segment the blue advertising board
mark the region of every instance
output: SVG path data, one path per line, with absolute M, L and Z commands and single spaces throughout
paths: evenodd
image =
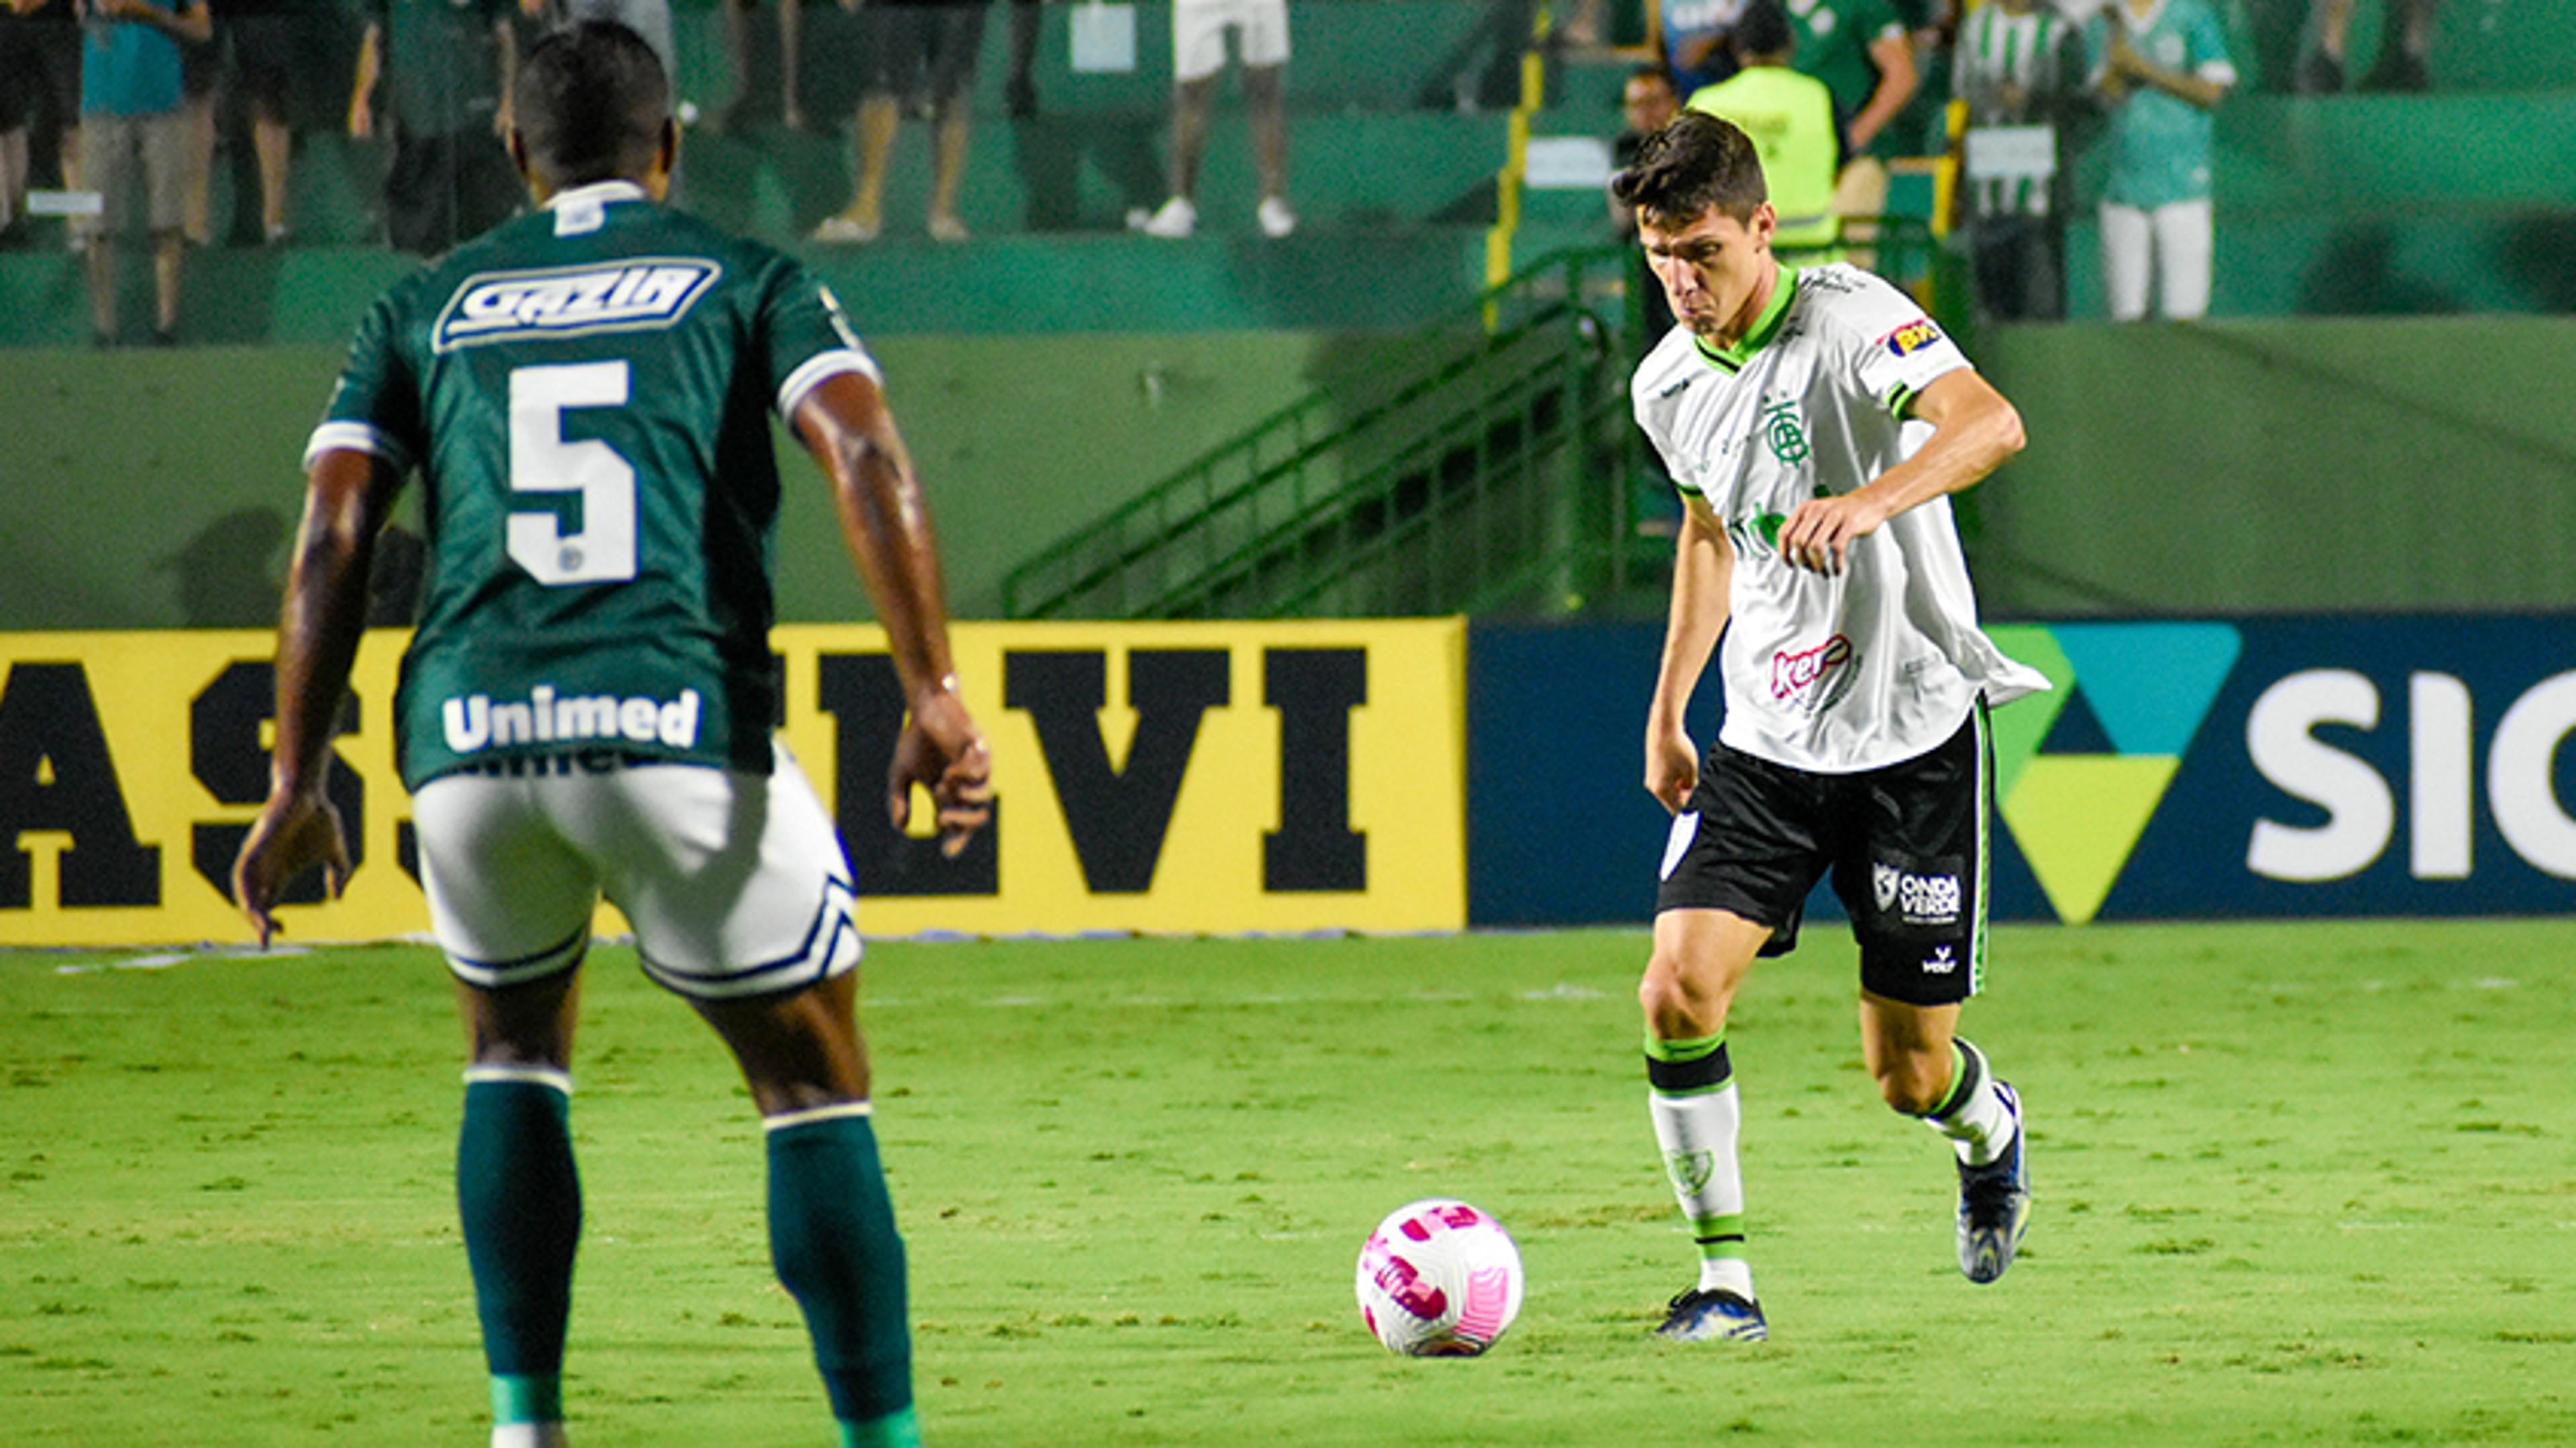
M 2007 652 L 2046 671 L 2056 688 L 1994 712 L 1998 813 L 1992 860 L 1994 918 L 2033 921 L 2556 913 L 2576 903 L 2576 752 L 2560 749 L 2576 725 L 2576 616 L 2291 617 L 2006 625 L 1991 630 Z M 1664 832 L 1663 811 L 1642 791 L 1641 739 L 1662 628 L 1641 624 L 1471 629 L 1469 680 L 1469 917 L 1477 925 L 1534 925 L 1646 920 Z M 1694 736 L 1705 744 L 1718 717 L 1713 682 L 1695 701 Z

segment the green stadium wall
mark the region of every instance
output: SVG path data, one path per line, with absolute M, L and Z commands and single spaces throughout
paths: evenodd
M 1991 328 L 1970 350 L 2030 420 L 2031 448 L 1966 502 L 1972 554 L 1990 612 L 2027 617 L 2367 610 L 2576 609 L 2576 408 L 2557 381 L 2576 374 L 2576 329 L 2561 319 L 2492 317 Z M 335 346 L 119 351 L 0 350 L 0 489 L 13 523 L 0 537 L 0 629 L 243 627 L 272 619 L 300 491 L 296 458 L 331 382 Z M 1292 331 L 1008 337 L 889 336 L 875 342 L 945 538 L 959 616 L 995 617 L 1006 570 L 1304 392 L 1364 372 L 1397 342 L 1385 334 Z M 790 447 L 779 553 L 782 617 L 819 623 L 867 616 L 812 467 Z
M 340 349 L 319 346 L 158 351 L 0 351 L 0 496 L 10 500 L 11 526 L 0 533 L 0 629 L 236 627 L 273 623 L 290 533 L 301 505 L 299 455 L 334 378 Z M 952 596 L 960 616 L 995 616 L 1002 573 L 1025 557 L 1328 378 L 1365 365 L 1383 341 L 1363 335 L 1279 333 L 888 339 L 873 343 L 944 538 Z M 816 470 L 781 433 L 781 460 L 787 483 L 777 550 L 783 618 L 816 623 L 869 617 Z

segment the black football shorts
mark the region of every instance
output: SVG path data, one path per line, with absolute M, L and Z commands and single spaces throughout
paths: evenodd
M 1675 818 L 1664 858 L 1657 909 L 1721 909 L 1774 929 L 1761 954 L 1782 955 L 1794 947 L 1805 899 L 1829 870 L 1860 945 L 1862 987 L 1873 994 L 1917 1006 L 1957 1003 L 1980 989 L 1985 947 L 1987 845 L 1992 813 L 1992 762 L 1985 707 L 1981 700 L 1952 737 L 1926 754 L 1890 766 L 1848 774 L 1813 773 L 1762 760 L 1717 743 L 1710 749 L 1687 809 Z

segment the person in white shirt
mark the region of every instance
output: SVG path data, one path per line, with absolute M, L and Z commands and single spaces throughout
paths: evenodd
M 1768 1336 L 1746 1256 L 1736 1090 L 1724 1042 L 1729 1004 L 1756 958 L 1792 948 L 1806 895 L 1829 870 L 1860 940 L 1862 1052 L 1888 1106 L 1926 1122 L 1956 1146 L 1961 1189 L 1956 1239 L 1961 1270 L 1976 1283 L 1998 1279 L 2016 1254 L 2029 1209 L 2018 1096 L 1955 1031 L 1961 1002 L 1978 990 L 1985 957 L 1986 834 L 1993 807 L 1986 707 L 2047 686 L 2044 676 L 2003 656 L 1981 629 L 1946 495 L 1974 484 L 2024 445 L 2020 416 L 1908 296 L 1851 265 L 1787 268 L 1770 251 L 1776 221 L 1752 141 L 1721 118 L 1690 112 L 1650 138 L 1615 183 L 1678 322 L 1635 372 L 1633 408 L 1685 499 L 1668 628 L 1646 734 L 1645 784 L 1674 814 L 1642 988 L 1652 1122 L 1702 1259 L 1699 1282 L 1672 1301 L 1660 1334 L 1683 1340 L 1751 1340 Z M 1703 762 L 1684 725 L 1687 703 L 1714 651 L 1723 684 L 1726 722 Z
M 1227 60 L 1227 34 L 1235 35 L 1261 193 L 1254 215 L 1262 234 L 1275 240 L 1292 234 L 1298 220 L 1287 198 L 1288 144 L 1284 72 L 1290 53 L 1286 0 L 1176 0 L 1172 7 L 1174 31 L 1174 88 L 1170 194 L 1157 210 L 1130 212 L 1130 229 L 1173 241 L 1190 237 L 1198 224 L 1196 189 L 1218 86 Z

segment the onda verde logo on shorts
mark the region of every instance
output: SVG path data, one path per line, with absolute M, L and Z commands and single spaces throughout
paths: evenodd
M 1999 708 L 1992 715 L 1996 797 L 2003 817 L 2053 910 L 2067 923 L 2089 922 L 2100 909 L 2168 790 L 2193 737 L 2237 662 L 2243 644 L 2236 628 L 2218 622 L 1998 626 L 1988 631 L 2003 652 L 2046 673 L 2054 688 Z M 2080 719 L 2087 745 L 2067 745 Z
M 676 700 L 665 702 L 646 696 L 559 696 L 551 686 L 540 684 L 524 700 L 496 702 L 484 694 L 450 697 L 441 706 L 444 741 L 457 754 L 536 743 L 592 741 L 657 744 L 676 749 L 691 748 L 697 740 L 702 700 L 695 689 L 684 689 Z
M 478 274 L 467 278 L 441 311 L 432 335 L 436 352 L 517 338 L 665 328 L 677 323 L 722 275 L 720 266 L 704 258 L 641 258 L 615 264 Z

